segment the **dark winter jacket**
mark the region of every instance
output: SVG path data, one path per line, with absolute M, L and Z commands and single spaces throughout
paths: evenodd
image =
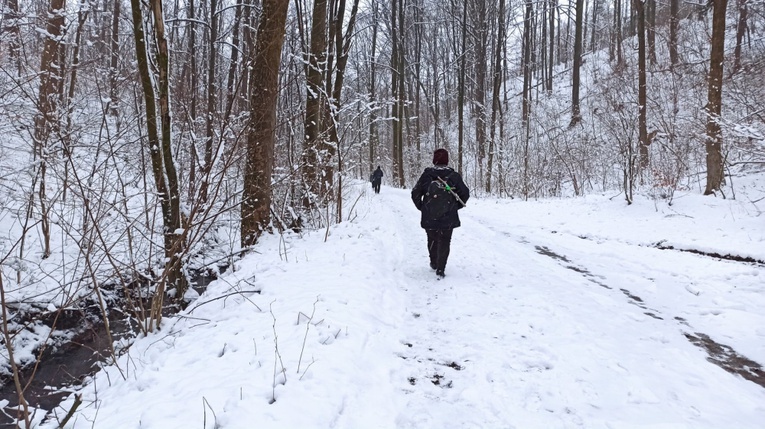
M 452 187 L 465 204 L 470 197 L 469 188 L 465 185 L 461 176 L 451 168 L 446 166 L 434 166 L 425 169 L 411 193 L 412 199 L 417 209 L 421 211 L 421 227 L 425 229 L 449 229 L 461 226 L 457 210 L 463 207 L 460 203 L 455 204 L 456 209 L 448 213 L 439 219 L 433 220 L 426 216 L 422 211 L 424 201 L 430 183 L 438 177 L 444 179 Z
M 383 176 L 383 172 L 379 167 L 375 170 L 374 170 L 370 178 L 371 182 L 375 183 L 376 182 L 380 183 Z

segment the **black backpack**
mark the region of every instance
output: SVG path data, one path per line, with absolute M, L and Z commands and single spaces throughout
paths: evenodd
M 443 182 L 437 179 L 432 180 L 428 186 L 423 207 L 423 212 L 430 218 L 434 220 L 440 219 L 449 212 L 453 210 L 457 203 L 457 202 L 454 196 L 447 188 L 446 182 L 449 176 L 442 180 Z

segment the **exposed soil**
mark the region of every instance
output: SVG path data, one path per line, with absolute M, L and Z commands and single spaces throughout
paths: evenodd
M 738 375 L 765 388 L 765 370 L 762 365 L 746 357 L 739 354 L 729 346 L 718 343 L 705 334 L 696 332 L 695 334 L 684 333 L 691 343 L 707 351 L 709 355 L 708 360 L 729 372 Z
M 676 248 L 670 245 L 664 245 L 662 241 L 654 245 L 655 248 L 663 250 L 672 250 L 696 254 L 713 258 L 739 262 L 759 264 L 760 265 L 765 265 L 765 261 L 756 259 L 751 257 L 746 257 L 737 255 L 725 254 L 721 254 L 714 252 L 706 252 L 694 249 L 690 249 Z

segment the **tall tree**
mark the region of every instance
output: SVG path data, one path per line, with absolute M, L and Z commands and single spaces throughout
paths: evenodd
M 310 46 L 307 63 L 306 90 L 306 102 L 304 132 L 305 137 L 302 158 L 303 171 L 302 176 L 308 195 L 304 195 L 304 206 L 309 207 L 318 203 L 317 199 L 322 195 L 322 177 L 320 177 L 323 144 L 322 140 L 326 139 L 324 122 L 323 107 L 326 102 L 324 72 L 326 65 L 327 35 L 327 0 L 315 0 L 313 5 Z
M 391 21 L 392 50 L 391 59 L 391 84 L 393 100 L 393 130 L 394 180 L 397 180 L 400 187 L 405 187 L 404 162 L 404 144 L 403 133 L 406 117 L 405 100 L 406 96 L 405 79 L 405 56 L 404 52 L 405 4 L 405 0 L 392 0 Z
M 473 0 L 473 4 L 475 8 L 473 15 L 474 19 L 474 28 L 472 32 L 474 38 L 473 42 L 474 52 L 474 72 L 475 84 L 473 98 L 475 118 L 475 133 L 476 139 L 478 167 L 477 175 L 479 183 L 482 182 L 483 169 L 486 147 L 486 87 L 487 63 L 486 59 L 487 45 L 488 23 L 486 20 L 486 0 Z
M 199 196 L 199 202 L 204 205 L 208 198 L 208 191 L 211 171 L 214 160 L 213 156 L 214 150 L 214 125 L 219 117 L 216 115 L 218 90 L 217 68 L 218 20 L 219 15 L 218 6 L 218 0 L 210 0 L 209 6 L 210 8 L 208 51 L 207 75 L 206 90 L 207 106 L 205 114 L 205 131 L 204 162 L 201 171 L 201 180 Z
M 372 7 L 372 19 L 371 30 L 372 34 L 371 45 L 367 60 L 370 74 L 369 85 L 369 102 L 372 107 L 369 111 L 369 170 L 374 169 L 376 159 L 379 155 L 376 154 L 379 139 L 378 139 L 376 123 L 377 118 L 374 104 L 376 101 L 376 71 L 377 67 L 376 60 L 377 39 L 378 27 L 378 2 L 373 0 Z
M 546 89 L 550 94 L 553 89 L 553 77 L 554 55 L 554 49 L 555 45 L 554 41 L 555 27 L 555 12 L 557 9 L 557 0 L 550 0 L 549 13 L 549 55 L 547 65 L 548 69 L 546 85 Z
M 639 137 L 639 154 L 641 167 L 646 167 L 649 161 L 648 154 L 648 146 L 649 144 L 647 130 L 647 100 L 646 61 L 646 7 L 645 0 L 633 0 L 633 5 L 636 12 L 637 24 L 638 46 L 638 99 L 639 115 L 638 119 Z
M 523 35 L 523 63 L 522 67 L 523 73 L 522 127 L 524 147 L 523 154 L 523 178 L 522 191 L 525 199 L 528 199 L 530 187 L 529 178 L 529 158 L 530 122 L 532 70 L 531 58 L 532 44 L 532 28 L 533 6 L 532 0 L 526 0 L 525 5 L 525 13 Z
M 261 17 L 257 32 L 257 40 L 253 54 L 252 73 L 258 79 L 253 79 L 250 100 L 250 121 L 248 127 L 247 144 L 241 214 L 241 246 L 246 247 L 255 244 L 260 236 L 269 227 L 272 195 L 272 179 L 276 123 L 276 107 L 279 90 L 279 70 L 284 39 L 287 13 L 289 2 L 284 0 L 263 0 Z
M 737 24 L 736 43 L 734 53 L 734 61 L 733 70 L 736 71 L 740 68 L 741 62 L 741 57 L 742 43 L 747 29 L 748 9 L 748 0 L 737 0 L 738 4 L 739 15 Z
M 721 188 L 724 176 L 724 162 L 722 152 L 722 132 L 720 124 L 721 117 L 723 74 L 725 30 L 725 19 L 727 4 L 727 0 L 712 0 L 714 9 L 712 23 L 712 34 L 710 60 L 708 80 L 708 102 L 706 106 L 707 119 L 706 126 L 706 155 L 707 177 L 705 195 L 713 194 Z
M 242 16 L 242 12 L 245 7 L 242 3 L 242 0 L 237 0 L 234 6 L 235 12 L 233 27 L 231 34 L 232 39 L 226 88 L 227 92 L 226 111 L 226 116 L 229 116 L 235 107 L 237 98 L 236 89 L 237 73 L 239 70 L 239 65 L 240 51 L 242 50 L 240 34 L 243 20 Z
M 584 24 L 583 20 L 584 4 L 584 0 L 576 0 L 576 14 L 575 29 L 574 54 L 572 76 L 572 117 L 569 127 L 576 125 L 581 120 L 580 105 L 580 72 L 582 60 L 583 28 Z
M 22 62 L 20 53 L 21 43 L 20 21 L 21 17 L 18 0 L 7 0 L 7 9 L 4 15 L 4 19 L 8 21 L 3 30 L 10 32 L 9 50 L 8 54 L 11 60 L 15 65 L 17 75 L 21 75 Z
M 668 40 L 668 44 L 670 63 L 670 69 L 674 70 L 674 68 L 677 64 L 679 60 L 678 57 L 678 38 L 679 16 L 679 6 L 680 0 L 670 0 L 669 36 Z
M 458 84 L 458 170 L 459 174 L 463 174 L 464 118 L 465 89 L 466 83 L 467 31 L 467 22 L 468 16 L 467 1 L 463 1 L 463 13 L 460 21 L 461 27 L 461 37 L 460 64 Z
M 41 217 L 41 226 L 43 242 L 43 259 L 51 255 L 50 240 L 50 225 L 46 192 L 46 180 L 49 139 L 60 127 L 60 116 L 58 111 L 61 103 L 61 90 L 63 86 L 63 66 L 61 53 L 61 37 L 65 22 L 66 4 L 65 0 L 50 0 L 47 11 L 46 30 L 43 36 L 43 48 L 40 65 L 40 83 L 38 95 L 38 111 L 34 119 L 34 138 L 35 158 L 38 169 L 36 173 L 39 185 L 38 194 Z
M 369 170 L 373 170 L 378 156 L 377 115 L 375 107 L 374 109 L 375 97 L 375 93 L 377 89 L 377 29 L 379 25 L 377 13 L 378 9 L 377 1 L 372 0 L 372 26 L 370 31 L 372 32 L 372 45 L 369 50 L 367 61 L 369 69 L 369 102 L 372 107 L 369 111 Z
M 647 47 L 648 51 L 647 52 L 650 64 L 654 65 L 656 62 L 656 51 L 655 47 L 656 29 L 656 0 L 644 0 L 644 16 L 645 22 L 644 24 L 646 33 Z
M 164 29 L 164 20 L 161 0 L 152 0 L 149 5 L 153 19 L 154 37 L 157 45 L 153 63 L 158 73 L 156 79 L 149 67 L 149 52 L 144 31 L 144 20 L 140 0 L 131 0 L 134 37 L 138 69 L 144 95 L 147 132 L 146 146 L 150 153 L 153 176 L 162 211 L 164 248 L 166 261 L 165 272 L 159 283 L 152 305 L 152 322 L 158 326 L 161 320 L 164 294 L 169 288 L 176 287 L 177 299 L 182 299 L 187 285 L 183 274 L 181 257 L 184 250 L 180 206 L 180 199 L 177 175 L 172 151 L 169 97 L 169 54 Z M 153 330 L 155 326 L 150 325 L 147 330 Z
M 497 31 L 496 44 L 494 50 L 494 63 L 493 74 L 492 97 L 492 110 L 490 128 L 490 134 L 487 166 L 486 183 L 485 188 L 487 193 L 491 193 L 492 175 L 492 170 L 494 158 L 494 152 L 497 145 L 495 137 L 498 117 L 501 122 L 501 106 L 500 102 L 502 75 L 502 54 L 505 41 L 505 0 L 499 0 L 499 7 L 497 19 Z
M 121 9 L 121 1 L 115 1 L 113 7 L 113 12 L 111 25 L 110 42 L 109 85 L 110 102 L 109 105 L 109 113 L 113 116 L 117 116 L 119 112 L 118 81 L 119 73 L 118 67 L 119 63 L 119 28 Z
M 328 79 L 328 93 L 332 95 L 328 101 L 328 108 L 327 133 L 329 140 L 326 148 L 328 161 L 337 155 L 337 166 L 338 172 L 342 172 L 342 153 L 340 149 L 340 141 L 337 128 L 340 118 L 340 114 L 342 90 L 345 83 L 345 76 L 351 44 L 353 40 L 356 19 L 360 0 L 354 0 L 345 31 L 343 31 L 343 26 L 346 22 L 345 18 L 346 0 L 338 0 L 335 6 L 332 18 L 333 36 L 332 40 L 337 58 L 333 79 Z M 342 203 L 342 174 L 337 176 L 335 201 L 337 206 L 336 218 L 337 222 L 342 221 L 343 208 Z M 325 161 L 323 175 L 330 188 L 334 182 L 333 165 Z M 327 74 L 331 76 L 332 70 L 328 69 Z

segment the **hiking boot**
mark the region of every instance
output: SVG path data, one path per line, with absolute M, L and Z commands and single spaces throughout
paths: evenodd
M 444 270 L 440 269 L 441 270 L 437 270 L 436 273 L 437 276 L 442 278 L 446 276 L 445 275 Z

